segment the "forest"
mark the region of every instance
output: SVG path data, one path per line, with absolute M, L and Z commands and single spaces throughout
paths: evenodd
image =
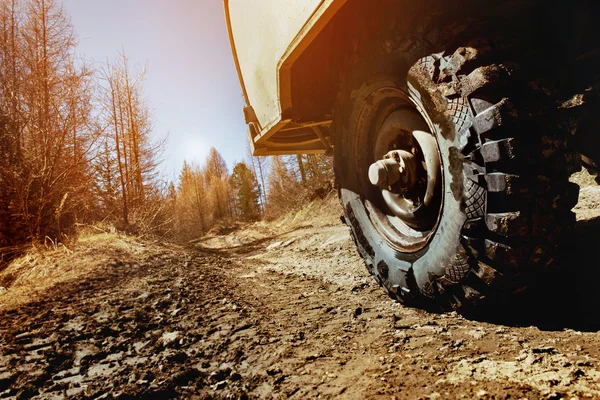
M 169 140 L 154 129 L 152 109 L 144 95 L 145 66 L 131 66 L 124 50 L 102 63 L 91 63 L 76 53 L 78 37 L 62 4 L 55 0 L 7 0 L 0 3 L 0 262 L 9 260 L 31 245 L 67 244 L 75 238 L 80 227 L 92 226 L 98 229 L 114 229 L 131 234 L 152 235 L 171 240 L 192 240 L 210 231 L 215 225 L 277 217 L 318 196 L 322 196 L 332 188 L 332 167 L 330 157 L 324 155 L 282 156 L 269 158 L 248 156 L 246 160 L 236 163 L 230 171 L 222 156 L 212 147 L 203 166 L 185 162 L 176 181 L 166 179 L 161 172 L 161 158 Z

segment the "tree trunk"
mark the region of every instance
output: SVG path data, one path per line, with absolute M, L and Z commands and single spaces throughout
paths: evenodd
M 128 217 L 128 211 L 127 192 L 121 156 L 119 132 L 119 126 L 120 126 L 117 112 L 116 99 L 118 87 L 116 89 L 113 83 L 112 78 L 110 78 L 110 82 L 112 103 L 112 109 L 115 133 L 115 142 L 117 154 L 118 167 L 119 171 L 120 181 L 122 190 L 123 206 L 122 213 L 123 211 L 123 221 L 126 226 L 129 224 Z
M 306 185 L 306 175 L 303 163 L 302 156 L 299 154 L 296 155 L 296 156 L 300 173 L 301 175 L 301 181 L 303 185 Z

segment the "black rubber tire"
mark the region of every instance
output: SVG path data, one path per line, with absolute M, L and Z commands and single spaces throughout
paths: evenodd
M 568 181 L 569 176 L 580 168 L 578 157 L 567 145 L 568 131 L 551 119 L 554 107 L 547 91 L 536 77 L 527 76 L 527 68 L 518 65 L 517 52 L 483 39 L 460 41 L 457 34 L 425 31 L 422 38 L 413 38 L 397 47 L 405 50 L 388 56 L 390 40 L 359 47 L 342 82 L 334 117 L 336 179 L 346 222 L 369 271 L 391 296 L 403 302 L 419 306 L 435 305 L 467 310 L 482 304 L 484 299 L 497 299 L 523 290 L 553 262 L 561 236 L 575 224 L 575 218 L 571 210 L 577 202 L 579 187 Z M 428 244 L 421 250 L 412 253 L 397 251 L 374 228 L 364 204 L 368 186 L 364 163 L 357 165 L 364 147 L 355 131 L 357 120 L 370 95 L 381 88 L 395 88 L 405 93 L 425 112 L 436 127 L 435 134 L 441 154 L 443 173 L 443 206 L 437 229 Z M 432 43 L 431 37 L 457 40 L 459 45 L 443 44 L 444 52 L 439 52 L 440 44 Z

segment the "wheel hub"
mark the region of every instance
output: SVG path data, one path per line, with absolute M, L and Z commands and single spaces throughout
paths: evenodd
M 415 155 L 405 150 L 394 150 L 386 154 L 383 159 L 376 162 L 371 165 L 368 172 L 370 183 L 382 189 L 398 184 L 405 188 L 409 188 L 415 185 L 417 181 L 417 163 Z
M 406 121 L 412 114 L 405 111 L 397 111 L 391 113 L 383 123 L 379 131 L 375 151 L 375 156 L 380 155 L 384 152 L 383 157 L 370 165 L 368 171 L 369 182 L 380 190 L 383 201 L 392 214 L 411 228 L 423 231 L 433 228 L 439 209 L 439 203 L 437 198 L 440 194 L 441 182 L 441 171 L 439 154 L 436 141 L 431 133 L 418 129 L 409 130 Z M 435 212 L 429 208 L 436 208 Z
M 419 251 L 425 247 L 436 231 L 442 208 L 443 198 L 443 180 L 440 154 L 436 137 L 437 128 L 420 105 L 418 96 L 412 96 L 395 88 L 385 87 L 373 91 L 365 101 L 356 122 L 355 130 L 358 134 L 354 142 L 356 158 L 354 164 L 358 186 L 367 215 L 377 233 L 398 252 L 411 253 Z

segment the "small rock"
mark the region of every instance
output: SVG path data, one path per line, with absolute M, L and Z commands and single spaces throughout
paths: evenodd
M 141 380 L 147 382 L 153 381 L 155 378 L 154 374 L 151 372 L 147 371 L 144 375 Z
M 161 340 L 164 346 L 167 346 L 173 343 L 179 339 L 179 334 L 178 330 L 173 332 L 166 332 L 162 335 Z
M 227 382 L 225 381 L 221 381 L 214 385 L 214 390 L 220 390 L 224 389 L 227 385 Z
M 296 238 L 293 238 L 288 240 L 284 242 L 283 242 L 281 246 L 283 247 L 287 247 L 288 246 L 294 242 L 295 242 Z
M 240 374 L 236 372 L 232 372 L 229 377 L 229 380 L 233 382 L 239 381 L 243 378 L 242 377 Z
M 134 384 L 138 379 L 137 380 L 137 375 L 135 373 L 131 373 L 133 374 L 129 375 L 128 380 L 128 384 Z
M 220 372 L 225 376 L 231 375 L 230 374 L 232 370 L 231 365 L 232 364 L 227 363 L 224 363 L 219 366 L 219 372 Z
M 479 397 L 479 398 L 487 396 L 488 392 L 482 389 L 477 392 L 477 397 Z
M 550 354 L 555 353 L 555 348 L 553 347 L 547 346 L 549 347 L 543 347 L 533 348 L 532 351 L 535 354 Z
M 575 364 L 578 366 L 583 367 L 591 367 L 593 366 L 592 362 L 591 362 L 587 360 L 583 361 L 579 361 Z
M 272 366 L 273 367 L 269 367 L 266 371 L 267 375 L 272 376 L 274 376 L 279 374 L 283 371 L 280 368 Z
M 484 330 L 480 329 L 473 329 L 475 330 L 471 330 L 468 332 L 474 339 L 479 340 L 486 336 L 486 332 Z
M 167 360 L 172 361 L 170 362 L 180 363 L 180 364 L 185 362 L 189 357 L 185 352 L 181 351 L 178 352 L 167 356 Z
M 6 293 L 8 291 L 7 288 L 0 286 L 0 295 L 2 295 Z
M 279 241 L 280 242 L 275 242 L 270 245 L 265 249 L 270 250 L 271 250 L 278 247 L 282 245 L 283 242 Z
M 113 267 L 120 267 L 125 265 L 125 264 L 122 260 L 118 259 L 115 259 L 111 265 Z
M 363 309 L 362 307 L 358 307 L 354 310 L 353 315 L 354 319 L 355 318 L 359 316 L 363 313 Z
M 213 381 L 214 382 L 220 382 L 225 380 L 229 374 L 227 371 L 223 370 L 218 370 L 220 371 L 212 372 L 209 376 L 209 380 Z
M 184 370 L 177 373 L 172 377 L 173 382 L 179 386 L 184 386 L 188 384 L 192 381 L 196 379 L 201 375 L 199 370 L 195 368 L 191 368 Z

